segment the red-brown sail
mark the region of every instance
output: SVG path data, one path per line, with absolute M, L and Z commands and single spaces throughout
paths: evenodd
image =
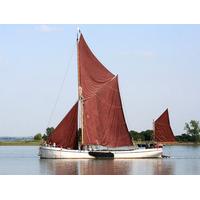
M 98 60 L 91 51 L 88 46 L 84 39 L 82 34 L 81 34 L 79 39 L 78 46 L 78 54 L 79 74 L 79 84 L 82 88 L 82 96 L 85 98 L 91 97 L 91 96 L 95 95 L 99 88 L 100 88 L 107 82 L 111 80 L 114 76 L 114 75 L 105 68 Z
M 99 145 L 115 147 L 120 146 L 128 146 L 132 145 L 131 139 L 128 130 L 124 117 L 120 97 L 117 77 L 114 77 L 111 81 L 107 83 L 97 92 L 95 96 L 90 98 L 84 102 L 84 144 L 95 144 Z
M 171 128 L 170 123 L 168 109 L 155 121 L 155 141 L 160 142 L 175 142 L 175 137 Z
M 79 71 L 79 76 L 80 86 L 82 90 L 82 96 L 84 100 L 83 111 L 83 139 L 82 143 L 86 145 L 88 144 L 108 146 L 111 147 L 127 146 L 131 146 L 132 143 L 125 120 L 121 101 L 118 83 L 118 78 L 106 69 L 97 59 L 91 51 L 87 45 L 82 35 L 81 34 L 78 45 Z
M 78 103 L 76 103 L 69 112 L 60 123 L 56 128 L 53 133 L 49 136 L 48 141 L 48 143 L 52 143 L 51 144 L 55 143 L 57 145 L 55 146 L 66 148 L 77 149 L 77 140 L 78 142 L 77 135 L 77 125 L 78 107 Z

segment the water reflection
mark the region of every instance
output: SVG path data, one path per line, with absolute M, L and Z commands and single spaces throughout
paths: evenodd
M 124 160 L 95 160 L 91 159 L 75 160 L 71 159 L 73 160 L 40 160 L 40 173 L 43 174 L 69 175 L 94 175 L 92 174 L 101 175 L 119 175 L 142 174 L 155 174 L 161 175 L 174 174 L 174 167 L 173 163 L 160 159 L 153 159 L 131 160 L 128 159 Z
M 0 147 L 0 174 L 20 174 L 18 175 L 27 174 L 43 174 L 78 175 L 76 174 L 87 175 L 93 174 L 102 175 L 100 174 L 111 175 L 113 174 L 120 175 L 171 175 L 175 174 L 180 175 L 187 175 L 200 174 L 200 146 L 189 145 L 185 146 L 181 145 L 177 146 L 164 147 L 164 154 L 172 156 L 172 158 L 166 159 L 146 159 L 106 160 L 85 160 L 87 159 L 79 160 L 40 160 L 38 156 L 38 147 L 24 147 L 26 146 L 18 147 Z
M 155 159 L 155 163 L 154 161 L 152 168 L 153 166 L 153 174 L 156 175 L 173 175 L 175 171 L 174 172 L 174 167 L 175 167 L 173 163 L 170 160 L 158 159 L 156 161 Z
M 131 174 L 131 166 L 129 162 L 128 161 L 110 160 L 102 160 L 88 159 L 72 160 L 74 159 L 68 160 L 70 159 L 66 160 L 62 159 L 64 160 L 40 160 L 40 165 L 41 173 L 43 174 L 47 173 L 61 175 L 94 175 L 92 174 L 100 175 L 104 174 L 106 175 L 110 175 L 115 174 L 122 175 Z

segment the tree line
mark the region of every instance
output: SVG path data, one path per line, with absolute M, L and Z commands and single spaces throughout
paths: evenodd
M 189 123 L 185 123 L 185 127 L 184 128 L 185 132 L 183 134 L 175 136 L 177 142 L 191 142 L 196 143 L 200 142 L 200 126 L 199 121 L 193 120 L 192 119 Z M 153 130 L 147 130 L 139 132 L 136 131 L 131 129 L 130 134 L 133 140 L 137 142 L 144 141 L 148 142 L 153 140 Z M 46 141 L 48 137 L 54 130 L 54 128 L 53 127 L 49 127 L 45 130 L 47 131 L 43 134 L 39 133 L 34 136 L 34 140 L 42 140 Z
M 176 135 L 175 138 L 177 142 L 188 142 L 199 143 L 200 141 L 200 126 L 199 121 L 193 120 L 192 119 L 189 123 L 185 123 L 184 131 L 185 131 L 184 133 L 180 135 Z M 132 137 L 134 141 L 152 141 L 153 139 L 153 130 L 148 130 L 140 132 L 135 131 L 131 130 L 133 131 L 130 131 L 131 137 Z
M 185 131 L 186 132 L 181 135 L 176 136 L 176 141 L 179 142 L 191 142 L 196 143 L 200 142 L 200 126 L 199 121 L 193 120 L 192 119 L 189 123 L 185 123 L 185 127 L 184 129 Z
M 38 133 L 35 135 L 33 139 L 35 140 L 39 140 L 37 141 L 42 140 L 46 141 L 51 133 L 53 133 L 54 129 L 54 127 L 48 127 L 46 130 L 46 132 L 44 134 Z

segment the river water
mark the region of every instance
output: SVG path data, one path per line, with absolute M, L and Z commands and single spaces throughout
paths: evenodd
M 0 146 L 0 175 L 66 175 L 78 175 L 76 174 L 85 175 L 113 175 L 179 175 L 200 174 L 200 146 L 190 145 L 181 145 L 177 146 L 164 146 L 164 154 L 172 157 L 165 159 L 140 159 L 108 160 L 83 159 L 81 160 L 52 160 L 48 159 L 44 160 L 39 159 L 38 154 L 38 147 L 22 146 Z

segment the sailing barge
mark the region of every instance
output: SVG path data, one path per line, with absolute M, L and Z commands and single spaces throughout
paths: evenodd
M 39 153 L 40 158 L 59 159 L 72 159 L 107 158 L 115 158 L 120 159 L 131 158 L 160 158 L 162 155 L 162 148 L 158 147 L 150 148 L 139 148 L 134 145 L 128 130 L 123 111 L 118 82 L 118 76 L 113 74 L 105 68 L 105 66 L 97 59 L 88 46 L 81 32 L 79 32 L 77 40 L 78 77 L 78 99 L 71 109 L 49 137 L 47 141 L 47 144 L 40 146 Z M 155 137 L 155 141 L 162 142 L 167 140 L 173 141 L 174 137 L 167 137 L 172 134 L 169 122 L 168 110 L 162 116 L 155 121 L 155 129 L 154 133 Z

